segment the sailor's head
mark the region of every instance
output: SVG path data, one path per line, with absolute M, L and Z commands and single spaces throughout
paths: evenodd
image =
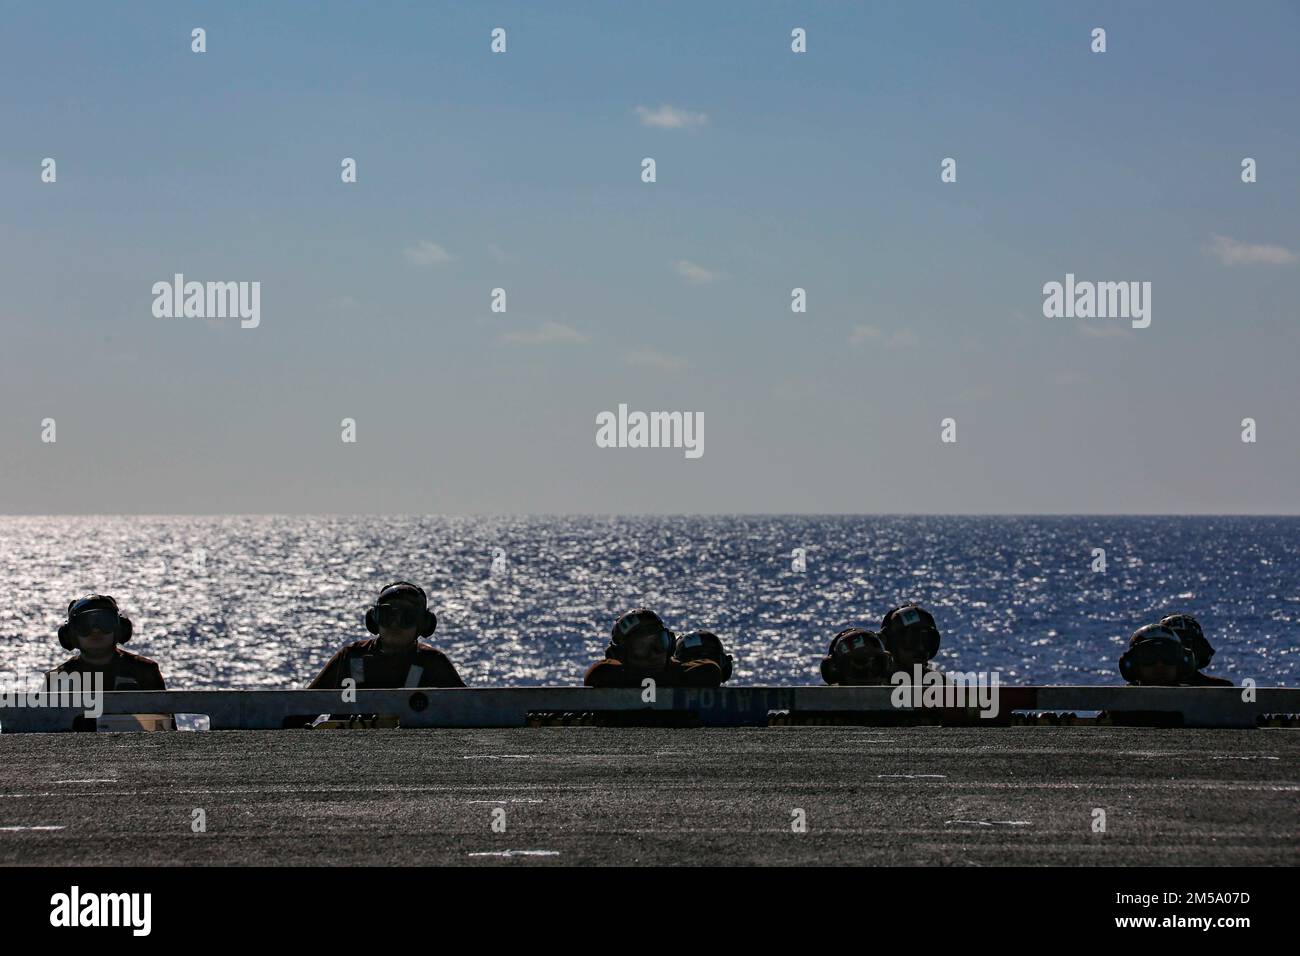
M 613 626 L 611 633 L 611 645 L 625 664 L 639 670 L 654 672 L 665 670 L 675 646 L 675 637 L 666 627 L 657 613 L 646 608 L 637 608 L 620 616 Z
M 381 591 L 374 605 L 367 611 L 366 620 L 368 629 L 379 636 L 382 643 L 389 646 L 413 645 L 418 636 L 428 636 L 436 626 L 436 619 L 427 609 L 427 598 L 424 591 L 416 585 L 405 582 L 397 582 L 386 587 Z
M 938 653 L 941 637 L 934 618 L 926 609 L 914 603 L 908 603 L 890 610 L 882 620 L 880 635 L 888 652 L 893 656 L 896 666 L 909 671 L 914 665 L 926 663 Z
M 1157 624 L 1143 627 L 1134 632 L 1130 639 L 1129 649 L 1121 659 L 1121 674 L 1131 682 L 1143 685 L 1177 685 L 1191 669 L 1192 661 L 1191 652 L 1184 646 L 1177 634 L 1167 627 Z
M 111 657 L 115 645 L 129 640 L 132 632 L 130 620 L 121 615 L 116 601 L 110 595 L 92 594 L 69 603 L 67 622 L 59 628 L 59 639 L 64 648 L 80 650 L 83 657 L 91 661 L 101 661 Z
M 864 628 L 854 627 L 839 632 L 832 641 L 828 655 L 828 665 L 836 680 L 830 682 L 845 684 L 880 684 L 887 683 L 895 665 L 893 657 L 887 650 L 877 634 Z
M 1197 670 L 1205 668 L 1209 663 L 1215 652 L 1205 636 L 1202 628 L 1196 618 L 1188 614 L 1179 613 L 1166 616 L 1159 623 L 1176 634 L 1186 649 L 1191 650 Z
M 726 653 L 720 638 L 712 632 L 705 630 L 697 630 L 682 635 L 675 640 L 673 658 L 682 663 L 697 660 L 711 660 L 722 670 L 722 678 L 724 682 L 730 679 L 733 667 L 733 656 Z

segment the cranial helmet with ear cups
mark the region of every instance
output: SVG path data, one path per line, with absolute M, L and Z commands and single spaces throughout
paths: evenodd
M 876 668 L 877 676 L 883 676 L 894 671 L 894 658 L 885 648 L 884 644 L 876 633 L 860 627 L 851 627 L 838 632 L 833 639 L 827 654 L 821 662 L 820 669 L 824 682 L 834 685 L 843 684 L 851 678 L 851 656 L 855 653 L 870 660 L 879 662 Z
M 109 595 L 93 594 L 70 602 L 68 609 L 68 620 L 58 628 L 58 638 L 61 645 L 68 650 L 78 650 L 78 644 L 74 619 L 94 614 L 101 615 L 106 621 L 116 617 L 115 640 L 118 645 L 128 642 L 133 634 L 133 625 L 129 618 L 121 615 L 116 601 Z
M 1200 624 L 1193 616 L 1186 614 L 1174 614 L 1165 617 L 1158 623 L 1174 632 L 1186 647 L 1192 651 L 1196 669 L 1205 669 L 1216 652 L 1206 638 Z
M 1129 683 L 1138 683 L 1138 668 L 1144 655 L 1158 655 L 1177 667 L 1175 680 L 1184 680 L 1195 671 L 1195 658 L 1192 650 L 1184 645 L 1177 634 L 1169 627 L 1159 624 L 1152 624 L 1140 628 L 1131 635 L 1129 648 L 1120 658 L 1118 664 L 1121 675 Z
M 934 618 L 930 612 L 913 602 L 890 609 L 882 620 L 880 634 L 887 650 L 897 658 L 901 656 L 900 651 L 904 638 L 913 635 L 919 635 L 924 643 L 925 656 L 923 660 L 928 661 L 936 655 L 940 647 L 941 637 Z
M 648 608 L 640 607 L 624 613 L 615 622 L 611 630 L 611 641 L 606 650 L 606 658 L 622 661 L 625 655 L 624 641 L 628 638 L 650 633 L 659 635 L 661 648 L 666 658 L 672 654 L 675 644 L 675 636 L 664 624 L 658 614 Z
M 676 638 L 673 657 L 682 663 L 690 660 L 705 659 L 714 661 L 722 671 L 722 681 L 726 682 L 733 673 L 733 656 L 726 653 L 721 641 L 716 635 L 708 631 L 693 631 Z
M 377 607 L 382 604 L 390 604 L 402 601 L 412 604 L 418 604 L 421 611 L 417 624 L 417 634 L 421 637 L 427 637 L 433 634 L 437 625 L 436 615 L 427 608 L 427 597 L 423 589 L 413 584 L 404 581 L 391 584 L 382 589 L 374 604 L 365 611 L 365 626 L 370 633 L 378 635 L 380 628 Z

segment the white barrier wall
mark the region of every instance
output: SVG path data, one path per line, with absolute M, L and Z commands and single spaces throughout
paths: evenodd
M 739 687 L 712 689 L 659 688 L 653 702 L 644 701 L 642 690 L 574 687 L 354 690 L 355 702 L 344 702 L 340 690 L 108 692 L 99 696 L 103 714 L 207 714 L 212 730 L 280 729 L 296 716 L 295 727 L 322 713 L 396 715 L 404 727 L 525 727 L 529 713 L 606 712 L 690 712 L 705 726 L 765 726 L 772 712 L 815 715 L 832 713 L 925 711 L 927 706 L 895 706 L 895 688 L 887 687 Z M 1120 687 L 1002 687 L 997 690 L 995 710 L 1002 719 L 1017 710 L 1156 712 L 1180 713 L 1185 727 L 1254 727 L 1260 714 L 1300 712 L 1300 688 L 1257 688 L 1247 694 L 1244 688 Z M 87 714 L 83 701 L 67 699 L 38 701 L 11 695 L 0 698 L 0 733 L 71 731 L 74 720 Z M 972 700 L 954 709 L 969 711 L 978 705 Z

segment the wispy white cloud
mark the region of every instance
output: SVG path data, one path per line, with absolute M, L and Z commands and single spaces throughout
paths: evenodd
M 687 260 L 679 260 L 674 263 L 673 267 L 680 277 L 694 284 L 706 284 L 721 278 L 722 274 Z
M 1206 252 L 1216 257 L 1224 266 L 1249 265 L 1285 265 L 1297 261 L 1299 257 L 1296 252 L 1281 246 L 1266 244 L 1253 244 L 1219 235 L 1213 235 L 1211 243 L 1204 248 Z
M 404 254 L 407 260 L 418 266 L 429 266 L 442 264 L 452 261 L 453 257 L 440 244 L 427 240 L 420 240 L 405 249 Z
M 704 113 L 685 110 L 666 104 L 653 109 L 638 105 L 636 111 L 643 126 L 666 129 L 676 129 L 708 125 L 708 116 Z
M 518 345 L 579 344 L 588 342 L 589 338 L 570 326 L 555 321 L 547 321 L 535 330 L 520 330 L 501 333 L 498 337 L 498 341 L 503 344 Z
M 873 326 L 859 324 L 854 326 L 850 333 L 849 344 L 855 348 L 870 344 L 877 344 L 886 349 L 897 349 L 915 347 L 920 343 L 916 334 L 909 328 L 900 329 L 886 335 L 881 329 Z
M 682 358 L 665 354 L 651 349 L 639 349 L 624 354 L 623 361 L 629 365 L 652 368 L 663 371 L 678 371 L 684 369 L 688 363 Z

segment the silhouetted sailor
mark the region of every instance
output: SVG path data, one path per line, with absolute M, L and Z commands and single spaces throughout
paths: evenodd
M 606 650 L 606 658 L 593 664 L 586 673 L 583 683 L 592 687 L 641 687 L 644 679 L 651 678 L 660 686 L 717 687 L 722 681 L 722 671 L 717 663 L 707 658 L 694 659 L 683 662 L 673 658 L 676 643 L 675 636 L 656 613 L 646 608 L 638 608 L 621 615 L 612 627 L 610 643 Z
M 150 690 L 165 690 L 165 684 L 158 665 L 155 661 L 124 650 L 119 646 L 132 638 L 134 630 L 131 620 L 120 613 L 116 600 L 108 595 L 93 594 L 69 603 L 67 621 L 57 629 L 59 642 L 65 648 L 79 653 L 46 674 L 47 684 L 52 687 L 51 678 L 59 674 L 103 674 L 105 691 Z
M 309 685 L 309 689 L 342 688 L 344 680 L 351 678 L 357 688 L 441 688 L 466 686 L 444 653 L 417 639 L 433 635 L 437 622 L 436 615 L 428 609 L 426 592 L 414 584 L 398 582 L 384 587 L 375 603 L 365 611 L 365 626 L 378 637 L 349 643 L 337 652 Z
M 1194 671 L 1184 683 L 1193 686 L 1235 686 L 1232 680 L 1207 675 L 1202 672 L 1216 652 L 1206 638 L 1199 622 L 1189 614 L 1173 614 L 1162 619 L 1159 624 L 1168 628 L 1178 636 L 1184 647 L 1192 652 L 1193 657 Z
M 676 638 L 673 659 L 682 664 L 699 660 L 710 660 L 719 667 L 721 674 L 721 682 L 725 683 L 731 677 L 733 670 L 733 657 L 726 652 L 721 640 L 717 635 L 709 631 L 700 630 L 690 632 Z
M 827 654 L 821 662 L 821 675 L 827 684 L 845 686 L 887 685 L 896 668 L 894 659 L 876 633 L 860 627 L 852 627 L 842 630 L 834 636 Z
M 886 650 L 893 656 L 895 669 L 912 674 L 916 665 L 921 665 L 923 672 L 937 669 L 931 662 L 939 650 L 941 637 L 934 618 L 930 612 L 912 601 L 889 610 L 881 621 L 880 636 Z

